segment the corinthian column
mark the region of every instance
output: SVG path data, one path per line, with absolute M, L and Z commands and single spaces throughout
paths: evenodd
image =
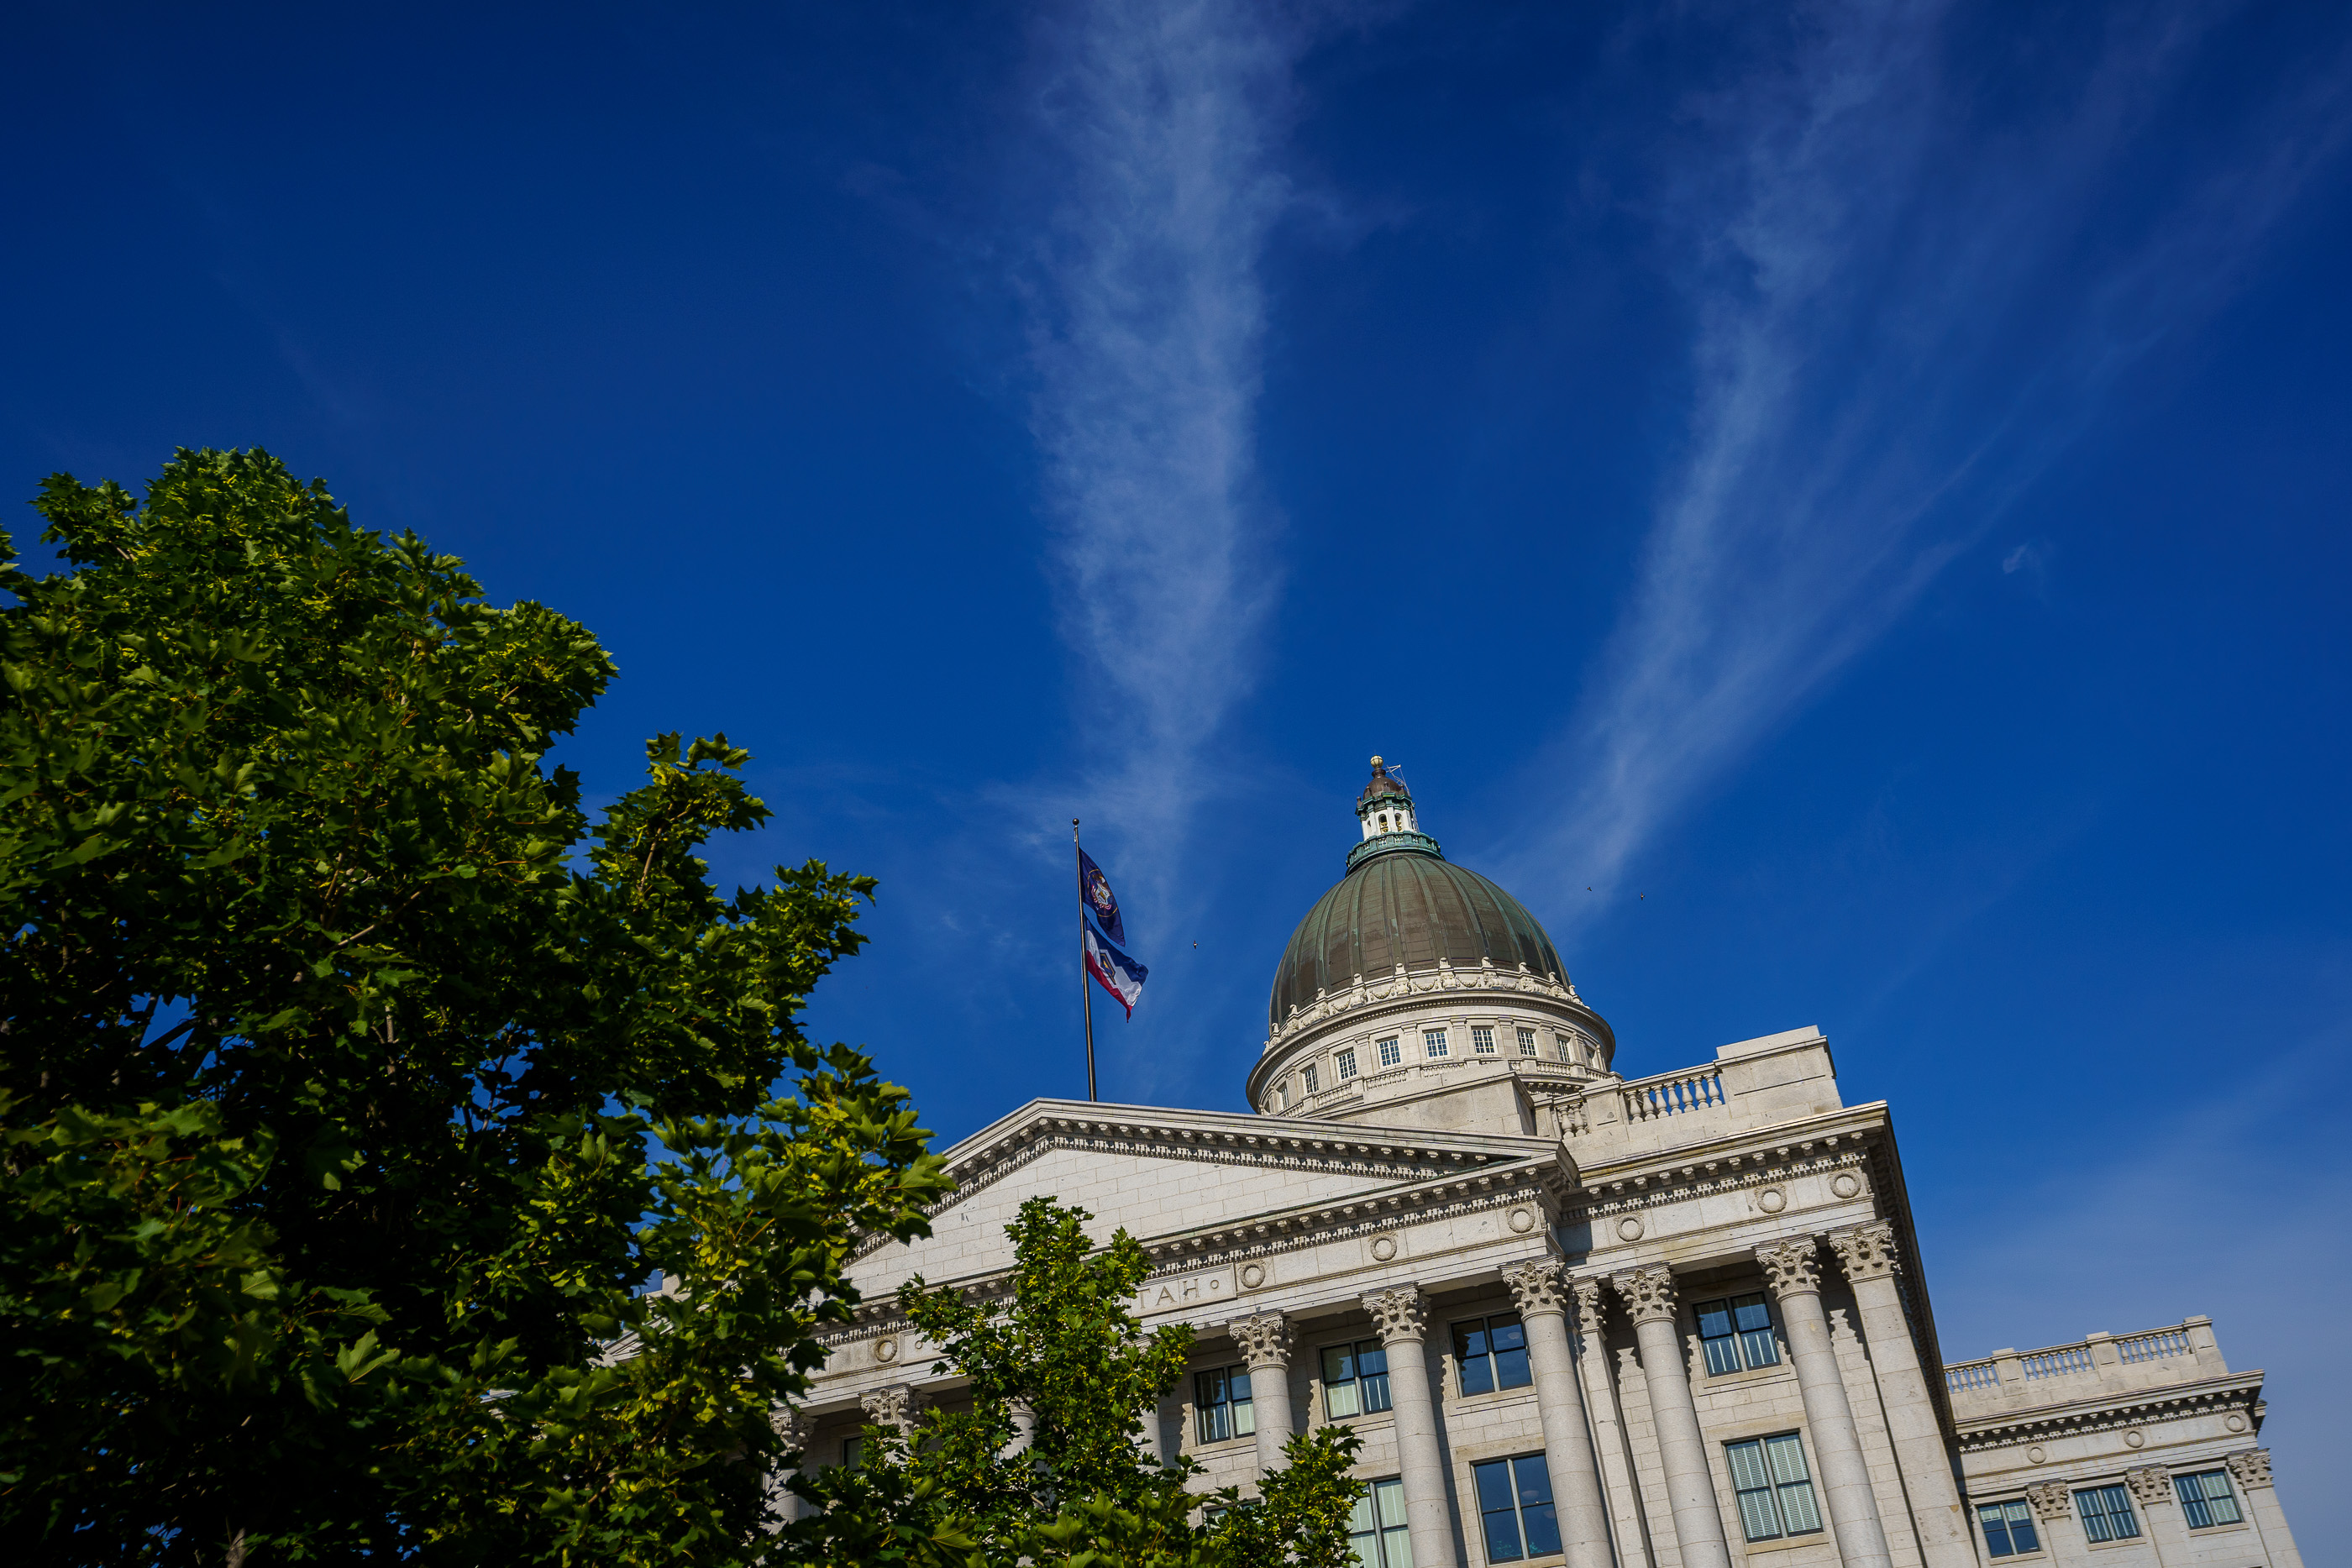
M 771 1517 L 780 1525 L 798 1521 L 803 1505 L 798 1496 L 788 1489 L 787 1481 L 806 1469 L 807 1450 L 814 1425 L 805 1414 L 788 1406 L 777 1406 L 771 1408 L 770 1424 L 787 1451 L 767 1483 Z
M 1566 1291 L 1559 1261 L 1533 1260 L 1508 1265 L 1502 1271 L 1525 1328 L 1547 1458 L 1569 1568 L 1612 1568 L 1609 1521 L 1568 1329 Z
M 1869 1356 L 1876 1377 L 1899 1473 L 1912 1507 L 1927 1568 L 1976 1568 L 1978 1559 L 1971 1528 L 1955 1477 L 1953 1460 L 1937 1416 L 1937 1407 L 1921 1367 L 1895 1280 L 1897 1255 L 1892 1223 L 1882 1219 L 1832 1232 L 1827 1238 L 1854 1293 Z
M 1444 1465 L 1439 1443 L 1425 1340 L 1425 1302 L 1415 1284 L 1364 1295 L 1363 1305 L 1373 1318 L 1387 1355 L 1397 1446 L 1414 1568 L 1458 1568 Z
M 2053 1563 L 2069 1568 L 2084 1562 L 2088 1551 L 2075 1515 L 2069 1485 L 2061 1482 L 2033 1484 L 2026 1489 L 2028 1500 L 2036 1516 L 2042 1542 Z
M 1729 1568 L 1730 1557 L 1688 1376 L 1688 1366 L 1677 1322 L 1676 1294 L 1670 1269 L 1663 1265 L 1616 1273 L 1611 1281 L 1634 1322 L 1674 1524 L 1684 1568 Z
M 2124 1478 L 2147 1526 L 2148 1538 L 2158 1568 L 2179 1568 L 2188 1563 L 2189 1549 L 2173 1485 L 2168 1469 L 2147 1466 L 2125 1471 Z
M 1282 1466 L 1284 1448 L 1293 1434 L 1293 1416 L 1289 1396 L 1288 1364 L 1292 1342 L 1290 1325 L 1280 1312 L 1269 1312 L 1234 1321 L 1227 1325 L 1250 1370 L 1256 1455 L 1261 1475 Z
M 1765 1269 L 1789 1341 L 1841 1561 L 1848 1568 L 1891 1568 L 1891 1558 L 1853 1416 L 1820 1297 L 1816 1239 L 1801 1236 L 1757 1249 L 1756 1256 Z

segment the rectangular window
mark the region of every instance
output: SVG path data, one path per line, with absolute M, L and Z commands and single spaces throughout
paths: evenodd
M 1442 1029 L 1423 1030 L 1425 1056 L 1432 1059 L 1445 1058 L 1448 1054 L 1447 1032 Z
M 1302 1082 L 1304 1092 L 1310 1094 L 1317 1093 L 1318 1087 L 1318 1071 L 1315 1065 L 1310 1064 L 1302 1069 Z
M 1212 1443 L 1255 1434 L 1254 1409 L 1249 1372 L 1241 1366 L 1202 1373 L 1196 1375 L 1196 1434 L 1199 1443 Z
M 1555 1039 L 1559 1060 L 1564 1062 L 1575 1063 L 1580 1061 L 1572 1038 L 1566 1034 L 1556 1034 Z
M 2086 1537 L 2095 1543 L 2137 1538 L 2140 1532 L 2130 1502 L 2128 1490 L 2120 1484 L 2075 1491 L 2075 1498 Z
M 1376 1341 L 1324 1347 L 1321 1355 L 1327 1419 L 1336 1419 L 1391 1409 L 1390 1381 L 1385 1349 Z
M 1767 1301 L 1761 1292 L 1696 1303 L 1695 1310 L 1708 1373 L 1712 1375 L 1778 1364 L 1780 1359 Z
M 1382 1067 L 1394 1067 L 1401 1064 L 1401 1050 L 1400 1041 L 1394 1038 L 1380 1040 L 1377 1043 L 1380 1062 Z
M 1342 1082 L 1357 1075 L 1357 1062 L 1355 1051 L 1351 1048 L 1340 1050 L 1336 1058 L 1338 1076 Z
M 1275 1087 L 1276 1105 L 1276 1109 L 1286 1109 L 1289 1103 L 1288 1082 L 1286 1079 L 1277 1082 Z
M 862 1437 L 851 1437 L 844 1439 L 842 1463 L 845 1468 L 856 1468 L 862 1463 Z
M 1517 1314 L 1507 1314 L 1456 1322 L 1454 1326 L 1454 1348 L 1461 1395 L 1467 1396 L 1505 1388 L 1529 1386 L 1532 1381 L 1525 1328 Z
M 1819 1531 L 1822 1524 L 1799 1437 L 1794 1432 L 1726 1445 L 1746 1540 L 1754 1542 Z
M 1366 1568 L 1413 1568 L 1401 1478 L 1392 1478 L 1372 1481 L 1367 1492 L 1357 1499 L 1349 1521 L 1350 1545 L 1357 1562 Z
M 1534 1057 L 1538 1055 L 1537 1036 L 1534 1029 L 1521 1028 L 1517 1030 L 1517 1036 L 1519 1054 L 1523 1057 Z
M 2015 1554 L 2034 1552 L 2040 1549 L 2036 1530 L 2028 1506 L 2022 1500 L 2003 1503 L 1980 1505 L 1979 1513 L 1990 1556 L 1996 1558 Z
M 1490 1055 L 1496 1053 L 1493 1029 L 1489 1026 L 1472 1026 L 1474 1053 Z
M 2217 1470 L 2174 1478 L 2174 1484 L 2189 1527 L 2196 1529 L 2242 1522 L 2242 1516 L 2224 1470 Z
M 1539 1454 L 1475 1464 L 1472 1468 L 1489 1563 L 1498 1563 L 1558 1553 L 1562 1550 L 1545 1457 Z

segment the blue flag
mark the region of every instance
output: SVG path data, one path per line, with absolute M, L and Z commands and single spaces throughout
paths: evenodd
M 1123 921 L 1117 900 L 1100 867 L 1080 849 L 1079 872 L 1085 960 L 1087 973 L 1120 1001 L 1129 1018 L 1148 976 L 1148 970 L 1125 952 Z

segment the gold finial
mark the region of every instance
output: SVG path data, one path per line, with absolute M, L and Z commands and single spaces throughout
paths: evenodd
M 1370 758 L 1370 764 L 1377 768 L 1382 765 L 1383 759 L 1381 756 L 1375 755 Z

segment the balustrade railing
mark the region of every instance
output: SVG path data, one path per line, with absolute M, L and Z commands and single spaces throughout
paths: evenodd
M 2087 1373 L 2095 1370 L 2095 1363 L 2086 1343 L 2029 1353 L 2021 1356 L 2026 1380 L 2033 1381 L 2076 1373 Z
M 1952 1364 L 1946 1366 L 1948 1387 L 1955 1392 L 1974 1389 L 1998 1389 L 2000 1383 L 1995 1362 L 1989 1360 Z
M 1721 1106 L 1727 1103 L 1718 1070 L 1708 1068 L 1626 1084 L 1622 1092 L 1627 1123 L 1643 1123 Z
M 2115 1342 L 2120 1360 L 2127 1364 L 2179 1357 L 2190 1357 L 2195 1354 L 2187 1333 L 2180 1329 L 2165 1329 L 2125 1337 Z

